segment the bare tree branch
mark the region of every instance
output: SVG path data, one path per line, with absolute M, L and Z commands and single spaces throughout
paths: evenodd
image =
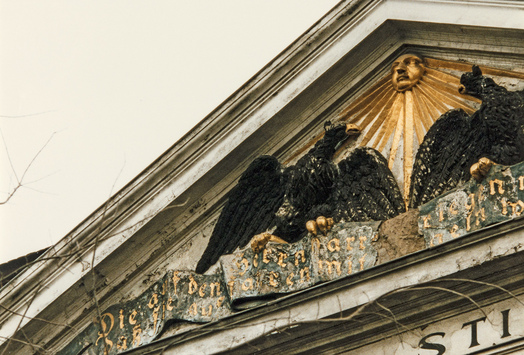
M 7 193 L 7 197 L 2 201 L 0 201 L 0 205 L 3 205 L 9 202 L 11 199 L 20 188 L 24 186 L 24 179 L 27 173 L 37 158 L 46 147 L 57 132 L 53 132 L 46 142 L 34 156 L 30 162 L 26 167 L 21 177 L 19 178 L 14 167 L 4 136 L 0 129 L 0 134 L 2 138 L 5 150 L 7 154 L 8 160 L 16 180 L 16 185 L 11 191 Z

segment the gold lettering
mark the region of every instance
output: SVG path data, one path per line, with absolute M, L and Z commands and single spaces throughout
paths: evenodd
M 136 324 L 137 322 L 135 318 L 137 314 L 137 311 L 135 310 L 133 310 L 129 317 L 129 323 L 132 325 Z
M 340 247 L 339 243 L 340 243 L 338 238 L 333 238 L 328 242 L 327 247 L 330 252 L 340 251 Z
M 319 270 L 322 270 L 323 268 L 323 264 L 325 264 L 327 266 L 328 270 L 328 274 L 331 275 L 333 271 L 334 268 L 339 276 L 341 275 L 341 263 L 335 260 L 331 261 L 323 260 L 325 261 L 319 260 Z M 334 266 L 335 268 L 332 267 Z
M 289 286 L 293 286 L 294 282 L 292 280 L 293 277 L 295 276 L 293 272 L 291 272 L 286 279 L 286 284 Z
M 269 248 L 265 248 L 263 251 L 263 263 L 267 264 L 271 261 L 268 259 L 268 255 L 271 253 L 271 249 Z
M 107 337 L 111 331 L 114 325 L 114 318 L 112 314 L 110 313 L 104 313 L 100 318 L 101 328 L 102 326 L 102 332 L 98 332 L 99 337 L 97 339 L 94 345 L 98 345 L 98 340 L 103 339 L 105 343 L 104 352 L 105 354 L 108 353 L 107 345 L 108 346 L 110 351 L 113 345 L 113 342 L 107 338 Z M 106 317 L 109 318 L 110 324 L 109 328 L 107 324 L 104 320 Z
M 441 244 L 443 243 L 443 235 L 440 233 L 433 235 L 430 241 L 430 247 L 431 247 L 435 246 L 434 241 L 436 239 L 438 239 L 440 245 Z
M 127 348 L 127 338 L 123 336 L 121 336 L 117 344 L 117 349 L 120 350 L 126 350 Z
M 190 295 L 194 293 L 198 290 L 198 285 L 196 281 L 194 280 L 193 276 L 190 275 L 189 278 L 190 280 L 188 292 Z
M 162 285 L 162 290 L 161 294 L 164 295 L 165 295 L 165 294 L 167 290 L 167 286 L 168 280 L 165 280 Z
M 157 321 L 158 323 L 158 317 L 160 306 L 160 304 L 158 307 L 154 308 L 153 313 L 153 331 L 156 331 Z
M 195 303 L 191 304 L 188 310 L 188 313 L 193 316 L 196 316 L 198 312 L 197 310 L 198 308 L 197 309 L 197 305 L 198 304 Z
M 134 326 L 133 331 L 133 338 L 132 343 L 135 347 L 136 346 L 140 345 L 141 341 L 141 337 L 140 335 L 142 331 L 140 327 L 140 324 L 138 324 Z
M 465 206 L 468 211 L 470 211 L 474 209 L 475 205 L 475 194 L 469 194 L 468 197 L 470 198 L 471 204 L 468 204 L 466 200 L 466 202 Z
M 502 207 L 502 211 L 500 212 L 504 215 L 507 215 L 508 211 L 507 210 L 507 202 L 506 198 L 502 198 L 501 201 Z
M 237 260 L 236 264 L 239 270 L 243 269 L 241 268 L 242 264 L 244 266 L 244 270 L 241 272 L 239 272 L 239 275 L 242 276 L 247 272 L 249 265 L 249 263 L 247 259 L 245 258 L 241 258 L 243 259 L 239 262 Z M 244 254 L 242 254 L 241 257 L 243 257 Z
M 285 268 L 287 265 L 287 263 L 285 263 L 282 261 L 288 257 L 289 256 L 285 253 L 279 252 L 279 258 L 277 263 L 280 267 Z
M 259 254 L 257 254 L 259 253 L 255 254 L 253 260 L 253 264 L 255 268 L 258 267 L 258 262 Z
M 508 203 L 512 208 L 512 214 L 518 216 L 520 216 L 524 210 L 524 203 L 520 200 L 518 200 L 518 201 L 514 203 L 508 202 Z M 517 208 L 517 207 L 519 207 L 518 211 Z
M 365 253 L 359 260 L 360 267 L 360 271 L 362 271 L 364 268 L 365 259 L 367 255 L 367 253 Z
M 471 227 L 471 215 L 473 214 L 469 213 L 466 218 L 466 231 L 470 231 Z
M 442 222 L 444 220 L 443 209 L 439 207 L 439 222 Z
M 368 239 L 367 238 L 366 236 L 362 236 L 360 237 L 359 238 L 360 242 L 359 247 L 360 250 L 364 250 L 365 248 L 364 242 Z
M 124 320 L 123 309 L 120 309 L 119 314 L 119 325 L 120 329 L 123 329 L 124 327 Z
M 485 209 L 483 208 L 481 209 L 475 213 L 476 218 L 477 216 L 476 223 L 477 226 L 480 225 L 480 221 L 482 220 L 482 221 L 486 220 L 485 211 Z
M 155 293 L 154 293 L 151 298 L 148 304 L 148 307 L 151 309 L 155 307 L 155 306 L 158 302 L 158 295 Z
M 210 290 L 211 288 L 210 296 L 213 297 L 216 293 L 217 297 L 219 295 L 221 291 L 220 290 L 220 283 L 218 282 L 213 282 L 215 283 L 210 283 Z
M 272 271 L 270 272 L 269 273 L 269 284 L 274 287 L 277 287 L 278 285 L 278 279 L 276 279 L 280 276 L 279 273 Z
M 450 204 L 449 208 L 449 212 L 453 215 L 457 215 L 459 211 L 458 211 L 455 201 L 454 201 Z
M 180 280 L 180 277 L 178 277 L 178 271 L 174 271 L 173 274 L 172 280 L 174 285 L 174 294 L 177 295 L 177 285 Z
M 451 227 L 450 233 L 452 237 L 452 238 L 456 238 L 460 236 L 458 233 L 456 233 L 459 229 L 458 225 L 454 224 L 452 228 Z
M 228 283 L 229 289 L 229 293 L 232 294 L 233 294 L 234 287 L 235 281 L 234 279 L 230 280 Z
M 519 190 L 524 190 L 524 176 L 520 176 L 518 179 L 519 181 Z
M 205 298 L 205 288 L 208 286 L 206 285 L 208 284 L 204 283 L 200 286 L 199 291 L 199 296 L 203 298 L 204 296 Z
M 225 299 L 225 296 L 222 296 L 218 298 L 217 301 L 217 308 L 221 307 L 221 306 L 223 303 Z
M 355 237 L 348 237 L 346 238 L 347 250 L 349 251 L 353 250 L 353 249 L 351 245 L 351 243 L 355 241 Z
M 428 215 L 423 217 L 423 227 L 426 229 L 431 228 L 431 225 L 429 223 L 430 218 L 431 220 L 431 215 Z
M 498 179 L 494 179 L 489 182 L 490 188 L 490 194 L 493 195 L 496 193 L 495 190 L 495 184 L 499 185 L 498 186 L 498 190 L 497 188 L 498 193 L 502 195 L 504 192 L 503 185 L 503 181 L 502 181 Z
M 167 310 L 172 311 L 174 307 L 172 305 L 173 300 L 170 296 L 167 302 L 167 305 L 166 306 Z
M 310 272 L 308 267 L 304 267 L 304 268 L 300 270 L 300 281 L 303 282 L 305 277 L 307 279 L 304 281 L 309 282 L 310 280 Z
M 295 266 L 299 266 L 298 265 L 300 261 L 303 263 L 306 261 L 305 256 L 305 252 L 304 250 L 300 250 L 295 253 Z
M 202 307 L 202 316 L 210 316 L 212 315 L 213 307 L 212 305 L 209 305 L 207 309 L 207 310 L 206 312 L 206 307 Z
M 348 260 L 348 274 L 351 274 L 352 272 L 352 268 L 353 264 L 352 262 L 351 255 Z
M 242 290 L 247 291 L 253 289 L 253 279 L 251 278 L 245 279 L 241 286 Z

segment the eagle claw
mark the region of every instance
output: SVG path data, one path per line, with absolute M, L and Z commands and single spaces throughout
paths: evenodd
M 260 252 L 266 245 L 268 242 L 272 242 L 284 244 L 288 243 L 284 240 L 276 236 L 266 232 L 267 233 L 262 233 L 254 236 L 252 239 L 250 245 L 255 254 L 256 253 Z
M 334 224 L 334 222 L 333 218 L 327 218 L 323 216 L 319 216 L 316 220 L 309 220 L 306 224 L 306 228 L 308 232 L 316 236 L 319 230 L 324 236 L 325 236 L 330 229 L 331 229 Z
M 476 181 L 481 182 L 489 172 L 493 163 L 489 158 L 483 157 L 484 158 L 480 158 L 478 162 L 472 165 L 470 169 L 470 173 L 473 178 L 475 178 Z

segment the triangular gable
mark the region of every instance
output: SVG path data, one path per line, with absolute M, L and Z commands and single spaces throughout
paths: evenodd
M 163 276 L 163 271 L 169 269 L 191 269 L 205 246 L 213 223 L 226 194 L 240 174 L 255 157 L 264 154 L 273 154 L 285 162 L 322 131 L 322 125 L 327 119 L 335 120 L 347 107 L 388 73 L 392 61 L 401 54 L 412 52 L 444 61 L 461 60 L 503 70 L 513 70 L 524 67 L 522 43 L 523 23 L 521 19 L 522 6 L 511 1 L 494 3 L 481 1 L 464 3 L 458 2 L 394 1 L 343 1 L 262 70 L 135 179 L 49 251 L 36 263 L 1 290 L 2 305 L 11 311 L 1 311 L 2 336 L 9 337 L 21 326 L 34 343 L 43 344 L 52 351 L 58 350 L 70 341 L 88 324 L 95 313 L 93 295 L 100 310 L 138 296 Z M 24 314 L 28 306 L 27 317 L 22 322 L 17 314 Z

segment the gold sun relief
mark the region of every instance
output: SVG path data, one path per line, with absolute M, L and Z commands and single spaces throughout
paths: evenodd
M 357 141 L 349 140 L 336 151 L 334 158 L 335 163 L 345 158 L 351 151 L 351 145 L 374 147 L 387 159 L 389 168 L 393 173 L 402 192 L 407 206 L 413 165 L 417 150 L 428 130 L 441 115 L 452 109 L 462 109 L 469 114 L 474 113 L 482 102 L 474 97 L 459 93 L 460 77 L 462 73 L 471 71 L 472 63 L 448 61 L 431 58 L 425 58 L 412 54 L 405 54 L 393 61 L 389 74 L 379 80 L 371 87 L 340 112 L 336 120 L 356 125 L 361 133 Z M 483 74 L 503 78 L 515 78 L 524 80 L 524 73 L 483 66 L 480 66 Z M 324 135 L 323 131 L 290 156 L 283 164 L 289 164 L 309 149 Z
M 392 63 L 391 74 L 392 76 L 391 81 L 394 89 L 399 92 L 403 92 L 412 88 L 420 81 L 425 72 L 425 67 L 421 58 L 415 55 L 407 54 L 400 57 Z
M 406 201 L 408 197 L 413 164 L 416 152 L 426 133 L 434 122 L 444 113 L 451 109 L 461 108 L 470 114 L 476 110 L 475 103 L 480 104 L 479 100 L 459 93 L 460 78 L 445 71 L 446 69 L 457 70 L 456 63 L 437 60 L 428 58 L 424 60 L 420 57 L 412 54 L 405 54 L 396 59 L 392 64 L 390 74 L 382 79 L 340 113 L 339 120 L 358 125 L 362 132 L 358 145 L 367 146 L 377 149 L 388 159 L 388 165 L 395 176 Z M 469 65 L 459 69 L 469 71 L 472 67 Z M 343 156 L 344 152 L 340 149 L 339 154 Z

